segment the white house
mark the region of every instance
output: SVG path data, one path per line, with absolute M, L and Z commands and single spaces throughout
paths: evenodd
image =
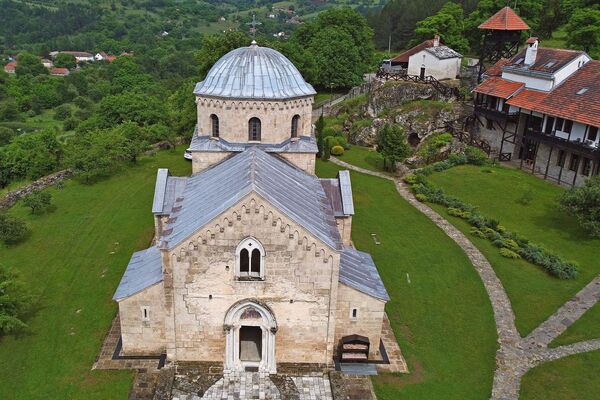
M 422 77 L 431 76 L 439 80 L 450 79 L 456 79 L 460 74 L 460 70 L 462 55 L 447 46 L 440 46 L 439 36 L 436 36 L 433 42 L 433 46 L 422 49 L 409 57 L 408 64 L 408 69 L 407 73 L 410 75 L 418 75 Z

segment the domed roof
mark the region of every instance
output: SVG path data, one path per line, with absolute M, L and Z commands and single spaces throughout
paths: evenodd
M 279 52 L 273 49 L 259 46 L 253 41 L 251 46 L 236 49 L 221 57 L 213 66 L 208 73 L 204 81 L 197 83 L 193 94 L 209 96 L 250 99 L 286 99 L 313 95 L 316 93 L 312 86 L 306 82 L 292 62 Z

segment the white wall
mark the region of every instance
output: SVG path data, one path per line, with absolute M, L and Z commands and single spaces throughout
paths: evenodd
M 420 75 L 421 66 L 425 65 L 425 76 L 430 75 L 439 80 L 446 79 L 455 79 L 460 70 L 460 58 L 453 58 L 442 60 L 438 59 L 427 51 L 423 50 L 409 57 L 408 72 L 409 75 Z

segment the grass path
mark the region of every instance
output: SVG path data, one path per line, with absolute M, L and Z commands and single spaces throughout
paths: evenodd
M 31 215 L 19 204 L 10 211 L 26 219 L 32 229 L 32 236 L 21 245 L 0 249 L 0 262 L 18 273 L 20 277 L 39 298 L 39 311 L 28 321 L 32 332 L 19 338 L 6 337 L 0 341 L 0 399 L 125 399 L 132 383 L 133 372 L 89 371 L 116 310 L 116 305 L 111 299 L 132 252 L 147 246 L 152 236 L 153 224 L 150 210 L 154 188 L 155 175 L 157 167 L 170 167 L 176 175 L 190 174 L 190 165 L 182 159 L 182 147 L 175 152 L 159 152 L 156 156 L 142 159 L 138 165 L 127 169 L 118 175 L 89 187 L 70 180 L 63 190 L 50 189 L 56 209 L 53 213 L 37 217 Z
M 374 386 L 379 400 L 395 400 L 400 398 L 421 399 L 488 399 L 491 391 L 496 345 L 495 326 L 490 303 L 479 277 L 462 250 L 426 217 L 399 196 L 392 182 L 351 171 L 356 214 L 353 220 L 353 240 L 357 248 L 371 253 L 392 299 L 387 305 L 386 310 L 411 372 L 407 375 L 380 375 L 374 379 Z M 333 177 L 340 168 L 333 164 L 318 161 L 317 166 L 318 176 Z M 375 245 L 371 233 L 375 234 L 382 245 Z

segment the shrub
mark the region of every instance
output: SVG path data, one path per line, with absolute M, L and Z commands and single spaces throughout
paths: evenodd
M 447 160 L 447 162 L 451 163 L 454 166 L 466 164 L 468 161 L 467 157 L 463 154 L 453 153 L 454 154 L 450 154 Z
M 584 185 L 580 187 L 571 189 L 563 193 L 559 200 L 560 208 L 576 218 L 580 226 L 592 237 L 600 237 L 600 176 L 594 176 L 586 181 Z
M 332 127 L 327 127 L 322 130 L 322 134 L 324 138 L 325 138 L 338 135 L 340 134 L 339 130 L 336 129 Z
M 519 204 L 526 206 L 530 204 L 533 200 L 533 193 L 531 189 L 529 189 L 517 200 Z
M 32 214 L 42 214 L 48 211 L 51 207 L 51 197 L 50 193 L 43 191 L 37 191 L 28 195 L 23 198 L 23 202 L 26 206 L 30 208 Z
M 480 230 L 475 227 L 472 227 L 470 231 L 470 233 L 480 238 L 485 239 L 486 239 L 486 237 L 484 233 Z
M 453 166 L 449 163 L 445 161 L 441 161 L 434 164 L 433 163 L 433 168 L 435 172 L 441 172 L 448 169 L 452 167 Z
M 331 147 L 331 155 L 338 156 L 343 155 L 344 153 L 344 147 L 338 145 Z
M 483 165 L 487 163 L 488 159 L 487 155 L 481 150 L 475 147 L 467 146 L 465 150 L 465 155 L 469 164 L 478 165 Z
M 520 255 L 513 251 L 507 248 L 504 248 L 500 249 L 500 254 L 504 257 L 514 259 L 520 259 L 521 257 Z
M 424 175 L 427 176 L 431 175 L 434 171 L 433 167 L 431 166 L 426 166 L 428 167 L 421 168 L 418 172 Z
M 63 121 L 70 117 L 71 117 L 71 110 L 69 106 L 64 104 L 60 106 L 58 106 L 55 110 L 54 119 Z
M 76 129 L 79 124 L 80 121 L 75 118 L 71 117 L 64 120 L 63 125 L 63 129 L 64 131 L 68 131 Z
M 321 158 L 324 161 L 328 161 L 330 158 L 330 147 L 326 144 L 323 149 L 323 152 Z
M 417 175 L 413 174 L 410 174 L 405 176 L 404 175 L 403 180 L 404 182 L 409 185 L 413 185 L 417 183 Z
M 18 333 L 28 328 L 24 321 L 25 317 L 30 314 L 33 301 L 33 297 L 29 295 L 26 287 L 16 280 L 15 275 L 9 272 L 0 265 L 0 337 L 7 334 Z
M 423 202 L 429 201 L 428 200 L 428 199 L 426 195 L 422 194 L 416 194 L 415 197 L 418 201 Z
M 14 244 L 20 242 L 25 239 L 29 231 L 24 221 L 18 218 L 4 213 L 0 213 L 0 241 L 1 241 L 7 244 Z

